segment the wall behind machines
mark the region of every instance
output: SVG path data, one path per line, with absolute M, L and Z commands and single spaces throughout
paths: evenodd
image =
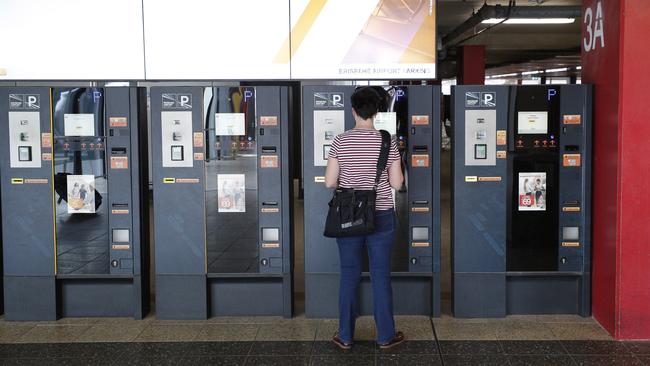
M 0 78 L 12 80 L 34 80 L 133 79 L 144 79 L 144 59 L 142 16 L 142 7 L 140 1 L 124 0 L 3 0 L 0 4 L 0 68 L 5 69 L 7 75 Z
M 417 2 L 417 6 L 406 5 L 402 0 L 246 0 L 242 1 L 166 0 L 3 0 L 0 4 L 0 37 L 4 44 L 0 52 L 0 68 L 7 73 L 0 80 L 240 80 L 339 79 L 343 80 L 366 79 L 431 79 L 436 77 L 436 17 L 434 0 Z

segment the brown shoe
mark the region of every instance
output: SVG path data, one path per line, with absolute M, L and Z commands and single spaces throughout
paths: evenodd
M 398 331 L 392 339 L 386 343 L 378 345 L 382 349 L 388 349 L 398 345 L 404 342 L 405 338 L 404 334 L 400 331 Z
M 332 342 L 338 346 L 340 348 L 344 350 L 350 350 L 352 347 L 352 343 L 346 343 L 340 339 L 340 338 L 337 332 L 333 337 L 332 340 Z

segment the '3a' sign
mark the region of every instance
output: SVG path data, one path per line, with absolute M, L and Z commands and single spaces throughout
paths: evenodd
M 583 41 L 583 47 L 585 52 L 589 52 L 596 49 L 598 47 L 603 48 L 605 47 L 604 32 L 603 9 L 601 0 L 598 0 L 595 4 L 595 16 L 594 13 L 594 6 L 587 7 L 583 17 L 583 22 L 586 26 Z

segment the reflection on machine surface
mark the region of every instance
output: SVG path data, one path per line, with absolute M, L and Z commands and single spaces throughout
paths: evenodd
M 54 174 L 56 225 L 57 274 L 110 274 L 108 215 L 107 203 L 108 195 L 105 143 L 103 90 L 99 88 L 72 88 L 68 89 L 53 89 L 54 165 Z
M 257 173 L 256 115 L 254 88 L 218 87 L 205 90 L 204 98 L 209 101 L 206 114 L 206 157 L 205 161 L 206 177 L 206 222 L 208 273 L 259 273 L 259 232 Z

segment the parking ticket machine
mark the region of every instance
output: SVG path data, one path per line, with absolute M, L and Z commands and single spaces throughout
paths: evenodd
M 591 190 L 591 166 L 592 88 L 586 85 L 538 86 L 456 86 L 452 92 L 453 129 L 452 259 L 453 265 L 453 310 L 456 317 L 500 317 L 511 314 L 590 314 Z
M 0 137 L 3 141 L 0 151 L 3 227 L 12 229 L 3 231 L 5 302 L 6 318 L 12 320 L 50 320 L 65 316 L 114 316 L 142 318 L 148 310 L 148 237 L 146 100 L 144 89 L 132 87 L 65 87 L 59 88 L 37 87 L 0 87 Z
M 385 108 L 375 117 L 375 128 L 389 131 L 397 141 L 406 182 L 402 188 L 393 192 L 397 219 L 395 243 L 392 260 L 392 277 L 395 313 L 400 314 L 436 316 L 440 314 L 440 204 L 440 88 L 435 86 L 384 86 L 377 90 L 385 97 Z M 335 136 L 355 126 L 350 103 L 350 96 L 355 91 L 355 86 L 303 86 L 303 155 L 305 222 L 305 294 L 306 316 L 311 317 L 337 317 L 338 311 L 339 264 L 338 250 L 335 240 L 323 236 L 325 218 L 332 191 L 324 186 L 324 178 L 329 148 Z M 372 294 L 367 263 L 360 287 L 359 314 L 372 314 Z
M 291 129 L 289 111 L 289 88 L 274 86 L 251 87 L 170 87 L 159 86 L 151 88 L 152 137 L 156 276 L 156 317 L 164 319 L 201 319 L 216 315 L 278 315 L 290 317 L 292 313 L 292 192 L 289 145 Z

